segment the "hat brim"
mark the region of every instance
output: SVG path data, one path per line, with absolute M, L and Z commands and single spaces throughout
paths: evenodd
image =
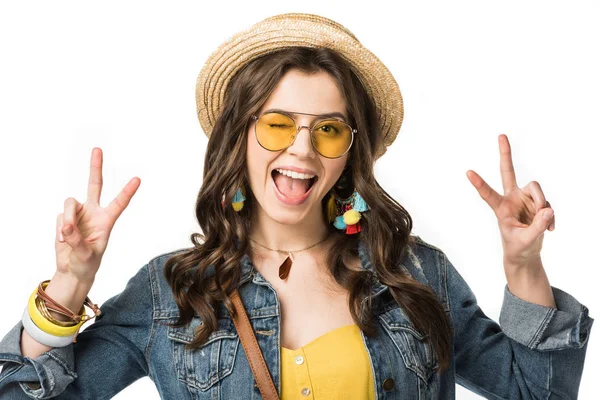
M 323 47 L 334 50 L 347 61 L 373 100 L 379 116 L 383 138 L 382 147 L 376 151 L 375 158 L 379 158 L 396 138 L 401 126 L 404 112 L 402 96 L 396 80 L 384 64 L 371 52 L 361 44 L 351 32 L 333 20 L 318 15 L 298 13 L 289 13 L 274 16 L 259 22 L 247 29 L 236 34 L 222 44 L 207 60 L 200 72 L 196 84 L 196 92 L 197 114 L 205 134 L 210 137 L 215 122 L 221 112 L 226 87 L 231 79 L 240 68 L 255 58 L 289 47 L 299 46 L 316 48 Z

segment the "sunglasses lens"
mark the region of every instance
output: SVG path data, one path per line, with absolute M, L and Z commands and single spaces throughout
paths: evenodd
M 291 144 L 296 131 L 295 123 L 293 119 L 283 114 L 277 113 L 268 113 L 261 116 L 256 123 L 256 137 L 261 146 L 269 150 L 274 151 L 282 150 Z
M 331 158 L 335 158 L 344 154 L 349 148 L 352 142 L 352 132 L 350 127 L 345 123 L 335 120 L 326 120 L 318 123 L 313 129 L 313 133 L 312 138 L 314 146 L 321 155 Z
M 266 149 L 273 151 L 278 151 L 287 148 L 294 140 L 296 132 L 296 125 L 294 120 L 290 117 L 279 113 L 274 112 L 263 114 L 256 122 L 256 136 L 260 145 Z M 318 122 L 313 128 L 313 132 L 311 138 L 314 148 L 322 155 L 329 158 L 336 158 L 341 156 L 348 150 L 352 143 L 352 129 L 346 124 L 337 120 L 330 119 Z

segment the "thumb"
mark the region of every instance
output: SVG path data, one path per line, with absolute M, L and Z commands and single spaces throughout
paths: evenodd
M 78 228 L 72 224 L 66 224 L 61 230 L 64 240 L 73 248 L 79 246 L 81 239 L 81 234 Z
M 554 213 L 553 209 L 549 207 L 539 209 L 534 219 L 532 226 L 534 224 L 538 235 L 542 233 L 550 226 L 552 217 Z

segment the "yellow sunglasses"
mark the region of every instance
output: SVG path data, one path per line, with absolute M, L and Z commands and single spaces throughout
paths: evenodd
M 298 127 L 296 121 L 290 114 L 297 114 L 318 116 L 322 115 L 293 112 L 275 111 L 268 111 L 258 116 L 252 114 L 252 118 L 255 122 L 255 135 L 258 142 L 265 149 L 271 151 L 279 151 L 285 149 L 294 143 L 296 137 L 300 130 L 305 127 L 309 129 L 313 148 L 322 156 L 328 158 L 339 158 L 348 152 L 353 142 L 354 134 L 358 131 L 340 119 L 332 117 L 326 117 L 315 120 L 311 127 L 303 126 Z

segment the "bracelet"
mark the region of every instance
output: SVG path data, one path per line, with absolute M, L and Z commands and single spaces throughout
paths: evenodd
M 39 297 L 36 297 L 35 302 L 36 306 L 44 318 L 56 325 L 64 327 L 72 327 L 78 323 L 75 321 L 64 321 L 56 319 L 50 312 L 47 308 L 44 300 Z
M 29 299 L 28 306 L 28 314 L 33 323 L 40 329 L 46 333 L 53 336 L 69 336 L 77 332 L 85 321 L 82 320 L 75 325 L 68 327 L 59 326 L 47 320 L 36 306 L 35 301 L 38 288 L 36 288 L 32 293 Z M 85 307 L 82 305 L 81 313 L 85 313 Z
M 75 338 L 78 332 L 76 332 L 69 336 L 55 336 L 45 332 L 35 325 L 35 324 L 30 317 L 28 307 L 25 307 L 22 317 L 22 323 L 24 328 L 33 339 L 42 344 L 51 347 L 63 347 L 67 346 L 72 343 L 75 343 Z
M 47 308 L 51 310 L 66 316 L 75 322 L 82 321 L 84 322 L 88 320 L 93 318 L 93 316 L 89 316 L 85 314 L 85 310 L 82 306 L 82 310 L 80 314 L 76 314 L 72 311 L 56 302 L 50 297 L 45 293 L 45 287 L 49 284 L 50 280 L 46 280 L 41 282 L 38 286 L 37 295 L 47 303 Z M 98 316 L 102 313 L 97 304 L 93 304 L 87 295 L 83 305 L 84 306 L 86 305 L 91 308 L 95 315 Z

